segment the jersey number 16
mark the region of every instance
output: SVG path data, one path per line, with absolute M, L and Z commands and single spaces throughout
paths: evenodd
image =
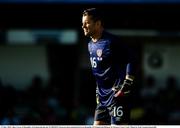
M 96 68 L 97 66 L 96 57 L 90 57 L 90 60 L 92 68 Z

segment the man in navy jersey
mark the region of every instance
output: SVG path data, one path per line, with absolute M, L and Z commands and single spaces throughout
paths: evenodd
M 120 39 L 120 38 L 105 31 L 103 26 L 104 26 L 102 15 L 96 8 L 89 8 L 91 9 L 84 10 L 82 18 L 82 28 L 84 31 L 84 35 L 91 38 L 88 44 L 88 48 L 93 75 L 95 76 L 97 86 L 96 91 L 96 98 L 97 106 L 95 112 L 94 125 L 99 125 L 112 124 L 116 125 L 121 124 L 129 124 L 130 110 L 130 104 L 129 100 L 134 80 L 135 72 L 135 54 L 129 46 Z

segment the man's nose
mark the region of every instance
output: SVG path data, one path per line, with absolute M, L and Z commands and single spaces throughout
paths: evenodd
M 84 25 L 82 25 L 82 30 L 84 27 Z
M 82 24 L 82 28 L 85 28 L 85 24 Z

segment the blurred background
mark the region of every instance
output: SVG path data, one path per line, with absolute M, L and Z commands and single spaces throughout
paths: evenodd
M 27 124 L 31 125 L 36 124 L 47 125 L 45 124 L 58 125 L 77 125 L 92 124 L 93 120 L 95 105 L 95 90 L 96 86 L 91 71 L 87 48 L 87 39 L 85 38 L 81 29 L 82 24 L 81 15 L 84 9 L 92 7 L 97 7 L 103 10 L 105 15 L 105 26 L 108 31 L 122 37 L 128 43 L 134 46 L 137 50 L 140 58 L 138 61 L 139 65 L 139 69 L 134 98 L 133 96 L 131 114 L 132 124 L 180 124 L 180 104 L 178 101 L 180 94 L 180 74 L 179 69 L 180 61 L 179 57 L 180 53 L 180 21 L 178 17 L 180 13 L 180 1 L 176 0 L 0 0 L 0 14 L 1 18 L 0 23 L 0 124 Z

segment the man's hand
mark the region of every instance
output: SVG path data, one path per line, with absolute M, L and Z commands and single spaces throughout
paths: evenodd
M 116 92 L 114 96 L 115 97 L 123 96 L 130 93 L 133 82 L 133 80 L 125 79 L 122 85 L 120 85 L 117 87 L 116 87 L 112 89 Z

